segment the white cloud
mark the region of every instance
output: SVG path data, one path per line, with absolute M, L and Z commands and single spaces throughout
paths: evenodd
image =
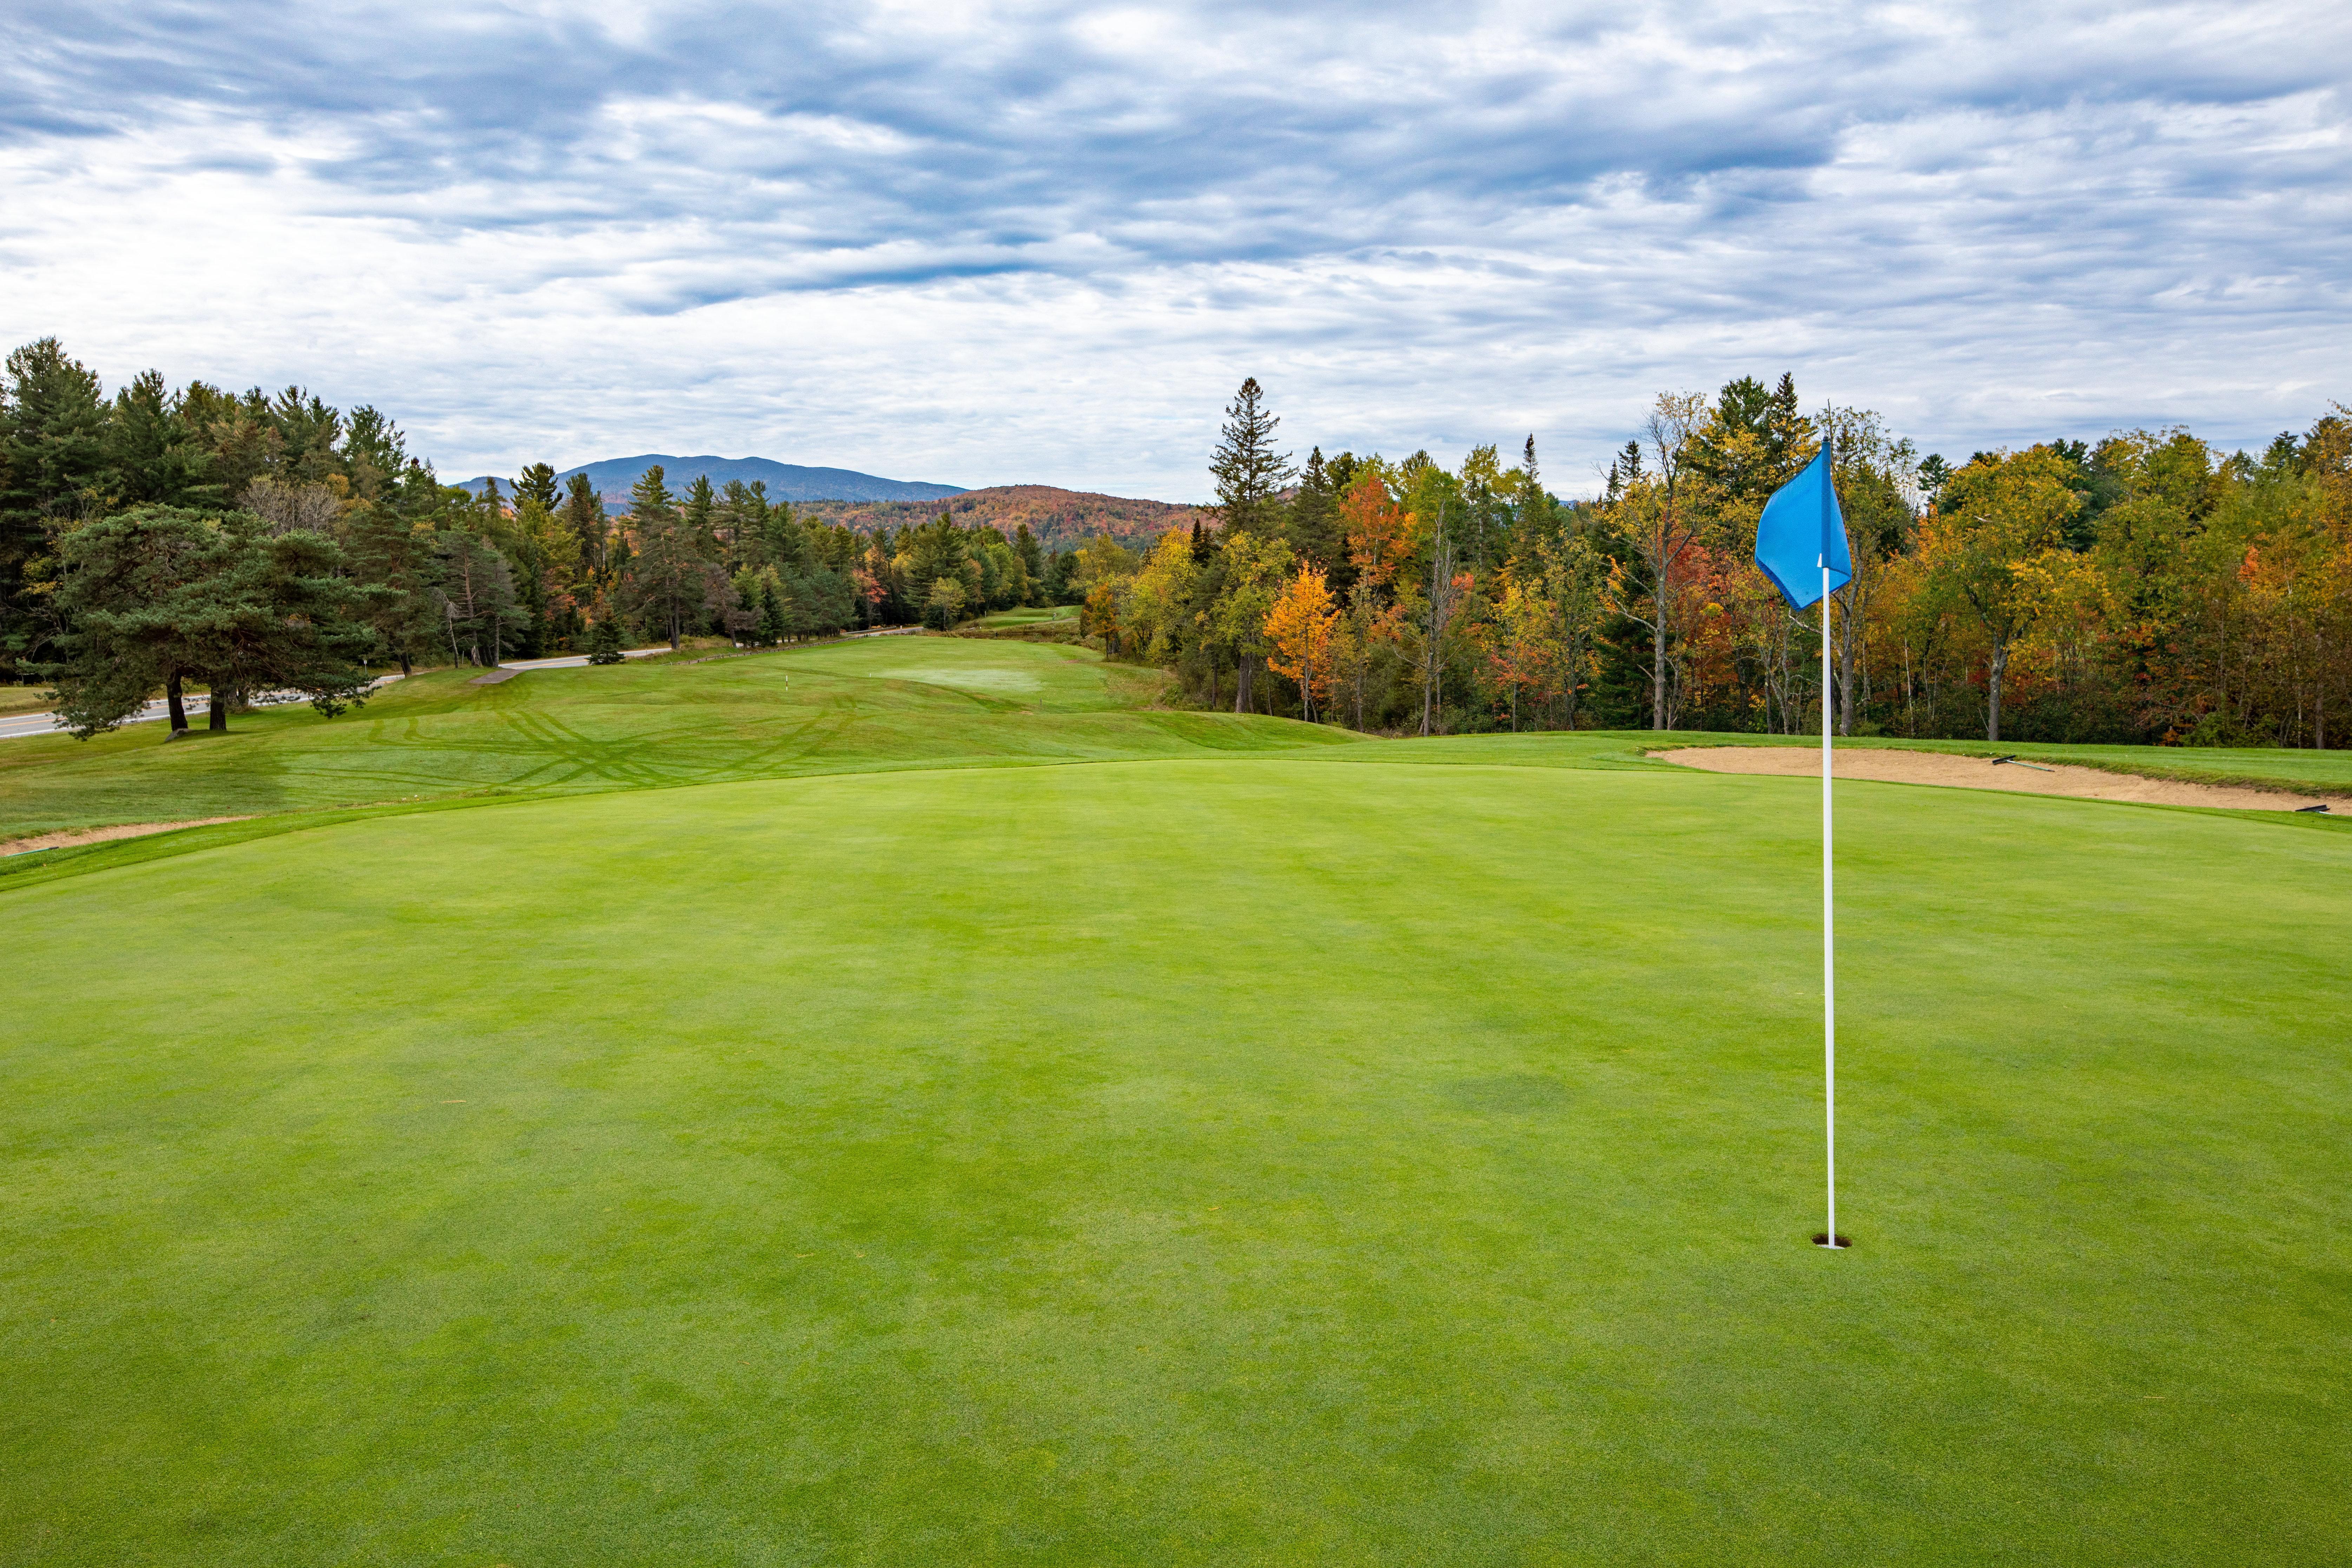
M 1875 405 L 1933 449 L 2179 419 L 2232 444 L 2305 423 L 2334 395 L 2352 321 L 2352 152 L 2345 101 L 2352 20 L 2322 5 L 1688 7 L 1646 18 L 1603 8 L 1251 8 L 971 5 L 794 6 L 130 7 L 16 21 L 0 90 L 1 336 L 57 334 L 116 381 L 149 365 L 237 384 L 301 382 L 334 400 L 383 405 L 450 475 L 651 449 L 747 452 L 955 483 L 1041 480 L 1171 497 L 1199 496 L 1219 406 L 1244 373 L 1261 376 L 1300 445 L 1441 452 L 1537 432 L 1557 487 L 1575 489 L 1656 390 L 1792 369 L 1805 395 Z

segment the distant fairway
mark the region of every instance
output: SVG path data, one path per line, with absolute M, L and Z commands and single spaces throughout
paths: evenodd
M 1685 771 L 1592 737 L 1342 743 L 1275 721 L 1126 710 L 1118 675 L 1074 649 L 893 638 L 781 658 L 418 690 L 361 722 L 255 721 L 289 796 L 410 760 L 549 796 L 324 825 L 138 862 L 131 844 L 0 884 L 10 959 L 0 1030 L 0 1562 L 51 1564 L 1067 1563 L 2334 1563 L 2352 1534 L 2352 1061 L 2344 1047 L 2352 835 L 2335 824 L 1871 784 L 1843 785 L 1843 1162 L 1851 1255 L 1820 1253 L 1815 785 Z M 175 788 L 240 786 L 235 737 L 127 759 Z M 814 689 L 841 720 L 832 740 L 782 740 Z M 908 676 L 1025 673 L 1034 694 Z
M 1360 737 L 1279 721 L 1226 714 L 1139 710 L 1164 685 L 1159 671 L 1108 664 L 1085 648 L 939 637 L 887 637 L 692 663 L 658 659 L 606 668 L 534 670 L 489 688 L 469 685 L 470 671 L 437 671 L 387 687 L 362 710 L 329 722 L 302 707 L 238 716 L 230 733 L 167 742 L 161 725 L 137 725 L 86 743 L 61 735 L 0 742 L 0 837 L 117 823 L 299 812 L 463 796 L 572 794 L 907 767 L 1021 765 L 1357 744 Z

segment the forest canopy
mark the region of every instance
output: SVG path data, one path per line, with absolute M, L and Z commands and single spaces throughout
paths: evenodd
M 152 697 L 197 682 L 212 693 L 212 723 L 260 691 L 299 692 L 330 714 L 361 700 L 384 666 L 472 664 L 712 635 L 755 647 L 883 625 L 950 628 L 1013 605 L 1076 605 L 1078 631 L 1113 658 L 1165 666 L 1184 700 L 1389 732 L 1633 727 L 1789 732 L 1818 727 L 1824 700 L 1841 733 L 2091 742 L 2341 746 L 2352 682 L 2352 414 L 2337 404 L 2255 454 L 2221 451 L 2177 426 L 1973 454 L 1962 464 L 1918 451 L 1867 409 L 1802 406 L 1792 378 L 1735 377 L 1714 395 L 1661 394 L 1636 422 L 1593 498 L 1562 501 L 1544 483 L 1532 435 L 1510 456 L 1484 444 L 1457 461 L 1285 449 L 1264 388 L 1248 379 L 1228 405 L 1210 465 L 1218 500 L 1155 537 L 1106 535 L 1065 551 L 984 510 L 893 521 L 769 500 L 760 484 L 671 486 L 650 468 L 615 517 L 584 480 L 539 462 L 477 494 L 446 484 L 375 407 L 336 408 L 299 387 L 234 393 L 149 372 L 110 394 L 53 338 L 11 353 L 0 381 L 0 678 L 53 682 L 78 733 L 110 728 Z M 1833 672 L 1822 690 L 1818 611 L 1792 615 L 1750 563 L 1757 521 L 1771 491 L 1816 455 L 1829 432 L 1856 574 L 1832 603 Z

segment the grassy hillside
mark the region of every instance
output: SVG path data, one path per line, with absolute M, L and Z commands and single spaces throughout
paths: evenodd
M 1119 758 L 1222 754 L 1234 749 L 1359 744 L 1358 738 L 1276 720 L 1146 710 L 1164 678 L 1159 672 L 1108 664 L 1084 648 L 929 637 L 882 637 L 698 663 L 659 659 L 603 668 L 535 669 L 492 687 L 470 685 L 467 671 L 440 671 L 389 686 L 362 710 L 330 722 L 303 707 L 240 716 L 228 734 L 167 742 L 161 725 L 137 725 L 89 742 L 48 736 L 0 742 L 0 839 L 62 828 L 416 802 L 460 795 L 563 794 L 906 767 L 1021 765 Z
M 2352 1165 L 2341 951 L 2352 836 L 2228 816 L 1881 785 L 1848 790 L 1843 1170 L 1850 1255 L 1819 1252 L 1813 799 L 1807 786 L 1612 761 L 1603 749 L 1475 742 L 1485 762 L 1428 743 L 1050 767 L 929 769 L 551 798 L 290 834 L 5 892 L 13 980 L 0 1024 L 0 1557 L 36 1563 L 2327 1563 L 2347 1536 Z M 971 708 L 1025 757 L 1106 719 L 1077 664 L 1013 694 L 937 642 L 831 655 L 965 674 L 964 697 L 858 698 L 882 736 Z M 623 734 L 625 700 L 566 721 Z M 415 718 L 454 745 L 458 710 Z

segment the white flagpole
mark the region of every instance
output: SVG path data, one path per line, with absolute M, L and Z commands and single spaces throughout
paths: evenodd
M 1825 1086 L 1827 1174 L 1827 1227 L 1823 1245 L 1835 1249 L 1840 1244 L 1835 1221 L 1836 1197 L 1835 1158 L 1835 1048 L 1832 751 L 1831 573 L 1825 551 L 1822 560 L 1822 785 Z

